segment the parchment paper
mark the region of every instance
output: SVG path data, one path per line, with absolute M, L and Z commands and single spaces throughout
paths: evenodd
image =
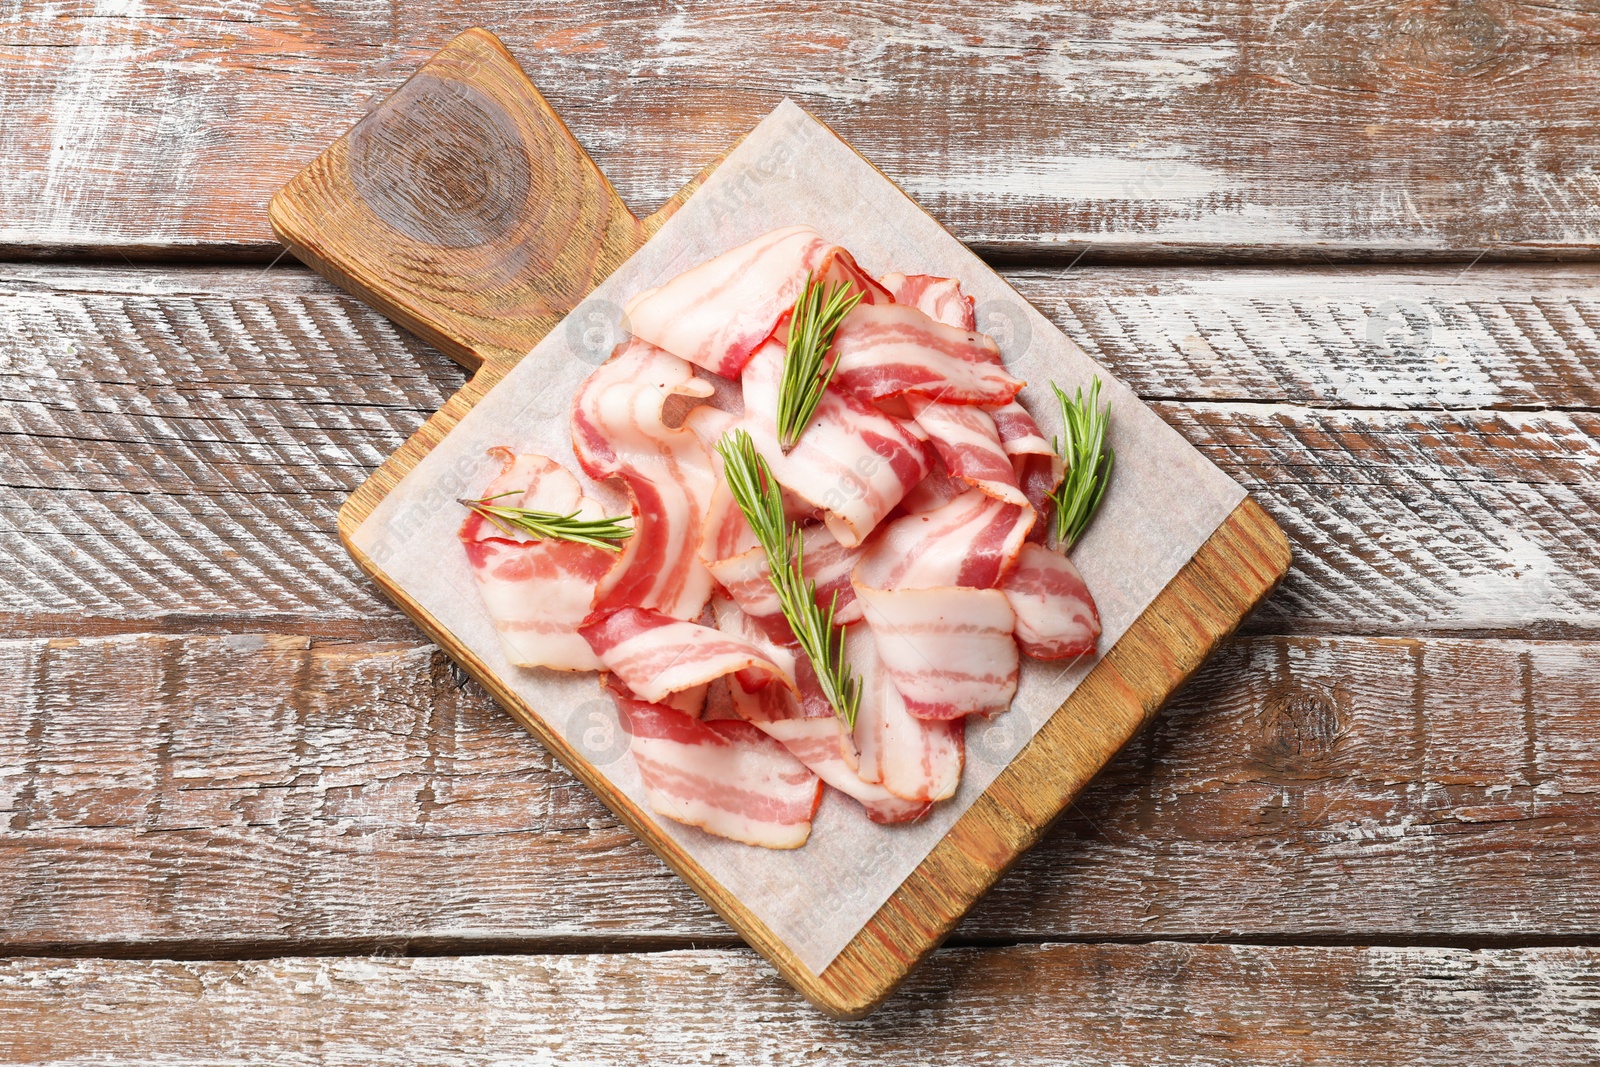
M 878 172 L 794 103 L 785 101 L 759 125 L 673 218 L 494 388 L 380 505 L 354 536 L 357 544 L 642 809 L 650 811 L 611 702 L 600 695 L 594 676 L 515 668 L 507 662 L 477 594 L 456 532 L 462 514 L 456 498 L 476 495 L 499 468 L 484 452 L 495 444 L 548 455 L 574 469 L 568 404 L 579 384 L 621 339 L 621 307 L 634 294 L 772 228 L 804 223 L 846 247 L 874 274 L 896 271 L 956 277 L 976 302 L 979 328 L 995 337 L 1013 374 L 1030 382 L 1021 397 L 1049 434 L 1061 430 L 1047 382 L 1052 378 L 1070 392 L 1099 372 L 1112 408 L 1110 437 L 1116 452 L 1115 473 L 1100 514 L 1072 555 L 1098 603 L 1104 626 L 1100 653 L 1108 650 L 1245 495 L 1244 490 L 1205 459 Z M 739 845 L 658 816 L 658 823 L 791 948 L 803 965 L 819 975 L 1088 673 L 1091 656 L 1063 665 L 1024 658 L 1018 694 L 1010 712 L 969 728 L 966 768 L 959 793 L 916 825 L 874 826 L 853 802 L 829 791 L 805 848 L 784 853 Z

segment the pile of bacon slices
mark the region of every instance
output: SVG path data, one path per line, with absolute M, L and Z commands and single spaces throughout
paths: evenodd
M 804 845 L 825 784 L 852 798 L 879 824 L 915 820 L 959 787 L 967 717 L 1003 714 L 1017 690 L 1020 652 L 1052 660 L 1093 651 L 1101 626 L 1092 597 L 1066 555 L 1045 546 L 1050 493 L 1062 477 L 1061 460 L 1016 396 L 1023 383 L 1008 374 L 995 341 L 976 331 L 972 303 L 954 279 L 896 274 L 873 280 L 848 253 L 805 226 L 769 232 L 630 300 L 623 323 L 632 336 L 582 384 L 572 404 L 572 440 L 584 476 L 619 479 L 631 498 L 632 534 L 615 550 L 513 533 L 473 513 L 459 532 L 489 614 L 516 665 L 602 673 L 654 811 L 726 838 L 776 849 Z M 747 431 L 781 487 L 789 516 L 801 525 L 803 569 L 824 605 L 837 593 L 837 622 L 847 624 L 847 656 L 863 687 L 853 730 L 821 694 L 811 664 L 796 645 L 769 579 L 768 562 L 722 476 L 716 442 L 735 428 Z M 825 283 L 846 282 L 863 295 L 833 335 L 834 375 L 811 422 L 790 452 L 780 448 L 776 421 L 788 318 L 808 274 Z M 499 451 L 505 467 L 483 493 L 502 504 L 598 520 L 605 513 L 579 476 L 546 457 Z

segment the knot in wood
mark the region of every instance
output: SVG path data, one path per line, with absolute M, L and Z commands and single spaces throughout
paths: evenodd
M 1341 688 L 1328 689 L 1318 686 L 1298 684 L 1274 690 L 1265 700 L 1260 718 L 1261 738 L 1256 751 L 1257 760 L 1273 770 L 1288 772 L 1316 767 L 1331 758 L 1345 731 L 1350 712 L 1348 696 Z
M 516 123 L 490 95 L 462 82 L 420 73 L 407 82 L 385 106 L 362 121 L 350 132 L 349 173 L 352 185 L 375 216 L 407 237 L 432 245 L 461 249 L 493 244 L 512 235 L 528 208 L 532 176 L 527 150 Z

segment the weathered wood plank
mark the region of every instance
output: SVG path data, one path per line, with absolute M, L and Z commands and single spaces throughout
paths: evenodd
M 325 643 L 294 636 L 133 637 L 0 643 L 0 948 L 8 950 L 220 955 L 404 946 L 630 946 L 731 941 L 727 928 L 584 789 L 434 649 L 413 642 Z M 1592 936 L 1600 921 L 1591 872 L 1600 860 L 1600 761 L 1594 756 L 1592 694 L 1600 684 L 1600 644 L 1351 638 L 1247 638 L 1229 646 L 1113 764 L 963 926 L 957 937 L 985 939 L 1284 938 L 1515 943 Z M 623 748 L 598 737 L 593 759 L 622 758 Z
M 1565 268 L 1473 275 L 1398 271 L 1254 273 L 1262 288 L 1235 288 L 1222 274 L 1156 270 L 1028 273 L 1018 280 L 1075 336 L 1149 397 L 1198 395 L 1203 401 L 1162 403 L 1164 415 L 1248 486 L 1298 541 L 1297 568 L 1261 617 L 1269 627 L 1391 632 L 1397 627 L 1564 634 L 1600 627 L 1595 476 L 1600 430 L 1593 407 L 1600 356 L 1600 270 Z M 92 632 L 98 620 L 140 618 L 177 626 L 214 613 L 315 619 L 333 627 L 360 618 L 397 626 L 398 614 L 370 588 L 333 537 L 336 506 L 460 384 L 448 361 L 318 280 L 298 271 L 117 271 L 8 267 L 0 300 L 0 548 L 24 565 L 0 573 L 0 612 L 36 633 Z M 1441 323 L 1421 351 L 1390 355 L 1361 344 L 1361 316 L 1404 293 Z M 1416 404 L 1432 392 L 1470 406 L 1577 407 L 1575 412 L 1332 410 L 1297 405 Z M 1305 324 L 1298 334 L 1278 327 L 1295 316 Z
M 1538 267 L 1480 264 L 1469 268 L 1097 268 L 1006 270 L 1007 279 L 1086 350 L 1147 398 L 1283 401 L 1306 405 L 1413 409 L 1600 408 L 1600 272 L 1591 267 Z M 989 324 L 1003 336 L 1009 322 L 1001 309 L 989 309 Z
M 1402 409 L 1600 408 L 1600 265 L 1481 264 L 1464 267 L 1141 267 L 999 268 L 1002 275 L 1081 346 L 1147 399 L 1290 402 L 1309 406 Z M 283 386 L 282 378 L 332 389 L 340 377 L 390 376 L 401 379 L 402 389 L 382 402 L 432 410 L 463 381 L 460 370 L 405 332 L 308 271 L 292 268 L 121 268 L 11 263 L 0 266 L 0 340 L 10 361 L 5 373 L 51 361 L 71 347 L 107 358 L 136 344 L 153 367 L 171 366 L 170 379 L 212 380 L 223 368 L 213 353 L 237 348 L 258 358 L 226 367 L 228 385 Z M 1008 348 L 1027 343 L 1003 308 L 985 307 L 984 323 Z
M 609 0 L 523 5 L 514 17 L 484 0 L 448 5 L 355 0 L 332 9 L 303 0 L 274 5 L 138 0 L 117 3 L 13 4 L 4 14 L 6 79 L 0 89 L 0 247 L 20 252 L 66 249 L 273 255 L 264 209 L 268 195 L 459 30 L 478 22 L 499 33 L 636 211 L 650 210 L 788 95 L 832 124 L 965 240 L 989 250 L 1096 250 L 1120 255 L 1404 256 L 1591 252 L 1600 238 L 1594 69 L 1598 14 L 1582 3 L 1387 6 L 1358 0 L 1287 0 L 1186 9 L 1163 3 L 1015 4 L 891 2 L 851 8 L 694 2 L 667 10 Z
M 531 1063 L 782 1064 L 795 1062 L 1163 1065 L 1363 1063 L 1539 1065 L 1590 1062 L 1600 1049 L 1600 951 L 1578 947 L 1473 952 L 1432 948 L 1305 948 L 1156 944 L 1137 946 L 1052 945 L 942 951 L 872 1019 L 845 1024 L 821 1018 L 751 953 L 727 950 L 617 955 L 384 959 L 286 959 L 237 963 L 13 960 L 0 963 L 0 1062 L 61 1065 L 113 1060 L 125 1065 L 390 1063 L 469 1064 Z

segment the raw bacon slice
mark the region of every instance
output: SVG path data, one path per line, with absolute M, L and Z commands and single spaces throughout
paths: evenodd
M 1017 567 L 1006 578 L 1000 587 L 1016 615 L 1015 635 L 1024 652 L 1039 659 L 1059 659 L 1094 652 L 1101 627 L 1096 605 L 1079 572 L 1065 556 L 1036 544 L 1028 544 L 1023 547 Z
M 1053 513 L 1048 497 L 1060 483 L 1064 475 L 1064 468 L 1061 460 L 1033 417 L 1021 403 L 1015 401 L 990 411 L 1004 450 L 1011 458 L 1016 475 L 1016 483 L 1029 504 L 1039 516 L 1046 517 Z M 1050 522 L 1041 518 L 1028 533 L 1028 541 L 1043 544 L 1046 540 Z
M 914 306 L 938 322 L 967 331 L 976 330 L 974 303 L 972 298 L 963 294 L 958 280 L 930 275 L 910 275 L 892 273 L 883 276 L 880 281 L 891 294 L 895 303 Z
M 651 808 L 660 815 L 745 844 L 777 849 L 798 848 L 808 840 L 812 819 L 821 799 L 822 781 L 782 745 L 747 722 L 735 719 L 700 721 L 674 709 L 639 699 L 608 676 L 604 683 L 615 702 Z
M 1018 685 L 1019 663 L 1017 644 L 1013 637 L 1016 619 L 1005 593 L 999 590 L 952 588 L 885 590 L 857 587 L 882 665 L 904 701 L 906 711 L 920 719 L 954 720 L 970 714 L 994 715 L 1008 708 Z
M 784 667 L 748 641 L 706 626 L 676 619 L 659 612 L 626 607 L 589 621 L 579 631 L 602 664 L 642 699 L 659 703 L 677 693 L 737 672 L 752 686 L 776 683 L 793 688 L 794 683 Z
M 971 487 L 967 483 L 951 477 L 936 452 L 933 467 L 925 478 L 910 490 L 902 500 L 898 510 L 905 514 L 919 514 L 937 509 L 969 491 Z
M 1005 454 L 1012 456 L 1032 455 L 1055 456 L 1055 451 L 1034 418 L 1019 401 L 1014 400 L 989 411 L 995 425 Z
M 662 286 L 635 296 L 625 308 L 624 327 L 633 335 L 717 374 L 736 379 L 752 353 L 772 334 L 780 319 L 792 309 L 808 270 L 825 283 L 844 280 L 863 293 L 866 304 L 889 299 L 888 292 L 855 264 L 847 251 L 829 243 L 809 227 L 797 226 L 773 231 L 684 272 Z
M 1059 457 L 1052 454 L 1048 456 L 1036 455 L 1020 455 L 1016 457 L 1019 485 L 1032 510 L 1039 517 L 1027 534 L 1027 542 L 1043 545 L 1048 537 L 1055 506 L 1050 496 L 1064 478 L 1064 465 Z
M 882 666 L 870 633 L 853 632 L 847 649 L 853 666 L 862 678 L 863 693 L 853 735 L 859 754 L 858 776 L 864 781 L 882 786 L 888 793 L 910 802 L 929 803 L 951 797 L 959 786 L 964 757 L 965 720 L 924 720 L 911 715 L 894 683 Z
M 815 583 L 817 603 L 824 608 L 835 602 L 834 621 L 842 625 L 859 621 L 861 616 L 850 581 L 850 575 L 861 553 L 860 547 L 842 547 L 825 526 L 812 525 L 803 528 L 801 536 L 801 555 L 803 576 Z M 780 602 L 770 580 L 770 568 L 764 550 L 756 547 L 709 565 L 713 577 L 746 614 L 759 620 L 781 615 Z
M 740 424 L 749 434 L 781 485 L 813 507 L 824 509 L 824 521 L 840 545 L 856 547 L 930 469 L 926 447 L 902 422 L 853 397 L 830 388 L 824 394 L 813 419 L 793 449 L 787 455 L 780 449 L 777 433 L 777 414 L 784 353 L 781 345 L 770 341 L 753 356 L 743 374 L 745 412 Z
M 929 435 L 930 440 L 951 475 L 997 499 L 1024 506 L 1028 501 L 1019 486 L 1013 462 L 1004 449 L 996 424 L 989 412 L 972 405 L 950 404 L 914 395 L 907 398 L 917 422 Z
M 536 540 L 519 531 L 502 529 L 474 512 L 463 523 L 459 535 L 492 623 L 513 665 L 574 671 L 599 669 L 599 661 L 577 630 L 589 611 L 596 584 L 612 567 L 615 552 L 562 540 Z M 496 504 L 567 514 L 574 512 L 587 519 L 605 518 L 603 506 L 586 496 L 576 477 L 551 459 L 537 454 L 513 455 L 508 449 L 491 449 L 505 466 L 481 495 L 496 498 Z
M 727 598 L 718 597 L 713 600 L 719 628 L 757 644 L 777 662 L 790 655 L 801 699 L 785 688 L 771 684 L 748 689 L 736 675 L 728 678 L 728 691 L 734 711 L 783 744 L 826 783 L 860 803 L 872 821 L 882 823 L 913 821 L 925 813 L 930 805 L 926 802 L 908 801 L 891 794 L 880 785 L 863 781 L 856 770 L 860 760 L 852 737 L 823 694 L 814 672 L 804 656 L 773 645 L 750 618 Z M 864 633 L 857 640 L 870 640 Z
M 581 385 L 573 404 L 574 451 L 585 472 L 596 479 L 619 476 L 632 497 L 636 531 L 598 587 L 593 609 L 598 612 L 624 607 L 650 608 L 681 619 L 693 618 L 703 610 L 711 590 L 711 578 L 697 554 L 715 480 L 709 455 L 691 430 L 668 428 L 662 420 L 662 406 L 670 396 L 705 397 L 712 391 L 708 382 L 695 378 L 688 363 L 649 344 L 636 341 L 625 344 Z
M 838 365 L 831 385 L 872 403 L 911 392 L 947 402 L 998 406 L 1010 402 L 1024 383 L 1007 374 L 993 340 L 982 334 L 961 330 L 935 321 L 914 306 L 894 305 L 859 305 L 846 316 L 836 332 L 832 350 Z
M 993 588 L 1014 565 L 1034 517 L 1030 509 L 1000 501 L 972 489 L 940 507 L 896 519 L 884 525 L 873 537 L 852 576 L 856 585 L 885 589 L 934 588 L 960 586 L 981 589 Z
M 902 799 L 880 784 L 865 782 L 840 754 L 840 737 L 843 728 L 837 717 L 830 715 L 831 722 L 816 718 L 778 719 L 759 724 L 764 733 L 777 740 L 825 783 L 859 803 L 871 821 L 882 824 L 910 822 L 922 817 L 932 806 L 930 801 Z

